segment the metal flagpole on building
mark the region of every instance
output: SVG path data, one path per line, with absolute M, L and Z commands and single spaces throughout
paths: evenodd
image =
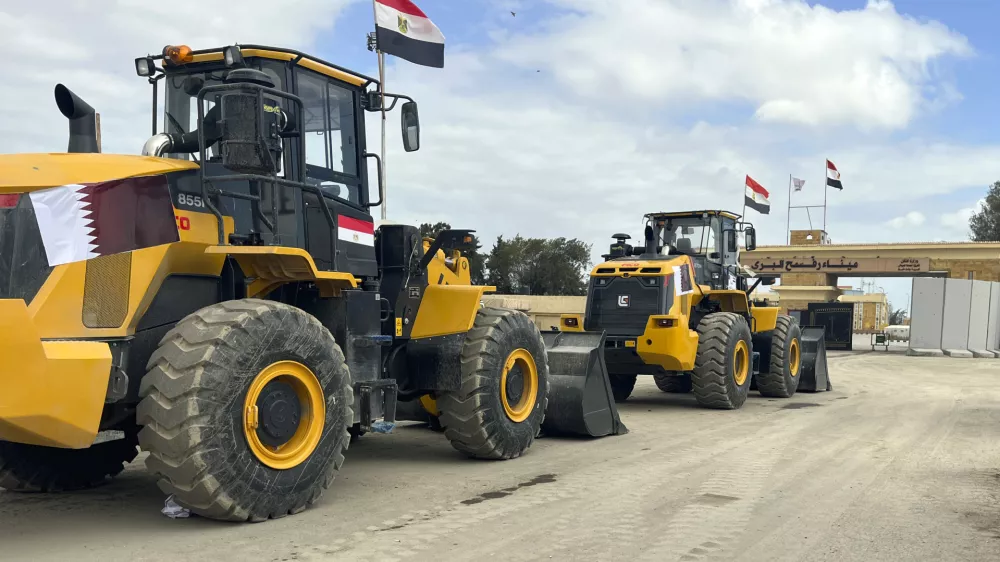
M 828 169 L 825 162 L 824 167 L 824 192 L 823 215 L 823 231 L 825 234 L 826 230 L 827 206 L 827 195 L 829 187 L 828 182 Z
M 786 213 L 786 245 L 790 244 L 790 215 L 791 203 L 790 199 L 791 195 L 792 177 L 789 173 L 788 196 L 788 207 Z

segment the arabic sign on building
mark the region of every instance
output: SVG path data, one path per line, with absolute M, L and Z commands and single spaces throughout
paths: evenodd
M 918 273 L 930 271 L 930 258 L 853 258 L 843 257 L 827 259 L 817 259 L 813 256 L 804 257 L 800 256 L 795 256 L 790 258 L 778 258 L 764 257 L 744 264 L 756 273 L 768 274 L 817 272 L 822 273 L 838 273 L 855 272 L 872 274 L 879 273 L 891 274 L 906 273 Z

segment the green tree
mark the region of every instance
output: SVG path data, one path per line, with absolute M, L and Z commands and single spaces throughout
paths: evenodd
M 976 241 L 1000 241 L 1000 180 L 990 186 L 983 206 L 971 216 L 969 221 L 971 240 Z
M 473 242 L 470 249 L 464 249 L 463 253 L 469 261 L 470 271 L 470 275 L 472 284 L 481 285 L 485 284 L 486 278 L 484 268 L 485 258 L 479 251 L 482 247 L 477 236 L 473 233 Z M 438 222 L 433 224 L 429 223 L 424 223 L 420 225 L 419 230 L 421 236 L 435 238 L 440 231 L 451 229 L 451 225 L 444 222 Z
M 590 264 L 591 245 L 576 239 L 557 238 L 551 239 L 525 238 L 518 235 L 508 240 L 499 235 L 486 261 L 487 283 L 496 286 L 500 294 L 553 295 L 586 295 L 586 271 Z
M 901 325 L 906 319 L 908 315 L 907 311 L 904 309 L 897 309 L 893 310 L 890 303 L 890 312 L 888 316 L 888 325 Z

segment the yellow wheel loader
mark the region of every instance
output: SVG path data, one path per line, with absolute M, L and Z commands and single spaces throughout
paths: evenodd
M 450 230 L 424 241 L 413 225 L 375 224 L 369 209 L 381 204 L 381 189 L 370 195 L 367 162 L 372 159 L 381 177 L 381 161 L 366 150 L 364 113 L 391 109 L 402 98 L 402 136 L 406 152 L 420 147 L 417 104 L 405 96 L 378 93 L 376 80 L 303 53 L 265 46 L 247 45 L 199 50 L 177 45 L 135 60 L 136 73 L 152 85 L 152 134 L 139 156 L 99 154 L 94 110 L 64 86 L 56 86 L 56 101 L 70 128 L 68 153 L 0 155 L 0 343 L 5 362 L 0 371 L 0 488 L 16 491 L 58 491 L 91 487 L 117 475 L 142 447 L 160 488 L 193 513 L 220 520 L 260 521 L 299 512 L 317 500 L 340 470 L 352 434 L 392 431 L 397 401 L 433 400 L 446 437 L 456 449 L 475 459 L 510 459 L 523 455 L 538 435 L 551 394 L 544 339 L 526 314 L 481 307 L 481 296 L 492 288 L 471 285 L 467 259 L 461 254 L 473 231 Z
M 778 307 L 760 306 L 748 298 L 759 283 L 773 284 L 774 278 L 756 278 L 751 286 L 749 274 L 738 263 L 738 234 L 743 232 L 748 250 L 756 248 L 754 227 L 729 211 L 703 211 L 654 213 L 645 215 L 644 244 L 633 248 L 629 234 L 616 234 L 605 261 L 592 269 L 584 315 L 563 315 L 560 320 L 560 333 L 605 333 L 604 355 L 615 400 L 624 401 L 630 396 L 638 374 L 653 375 L 658 389 L 670 393 L 693 393 L 700 406 L 718 409 L 739 409 L 753 387 L 767 397 L 790 398 L 797 390 L 830 390 L 822 327 L 801 327 L 789 316 L 778 314 Z M 555 384 L 552 392 L 565 392 Z M 555 369 L 550 352 L 550 369 Z

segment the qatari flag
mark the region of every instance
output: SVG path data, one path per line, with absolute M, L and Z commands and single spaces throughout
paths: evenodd
M 53 266 L 180 241 L 174 212 L 165 176 L 150 176 L 117 180 L 95 184 L 72 184 L 31 192 L 30 196 L 49 265 Z
M 442 68 L 444 64 L 444 36 L 435 24 L 410 0 L 374 0 L 375 12 L 377 49 L 387 54 L 393 55 L 419 65 Z

